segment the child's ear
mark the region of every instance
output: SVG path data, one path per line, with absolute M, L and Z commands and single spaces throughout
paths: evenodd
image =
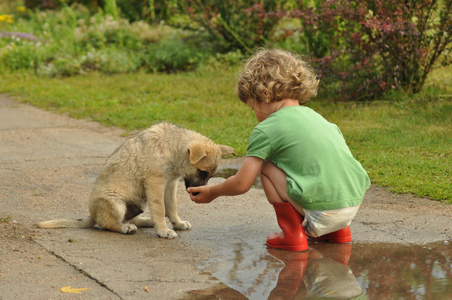
M 227 156 L 227 155 L 231 154 L 235 156 L 236 156 L 234 149 L 232 147 L 224 145 L 218 145 L 221 151 L 221 155 L 223 156 Z
M 268 103 L 271 102 L 271 94 L 267 88 L 266 87 L 263 91 L 263 97 L 264 103 Z

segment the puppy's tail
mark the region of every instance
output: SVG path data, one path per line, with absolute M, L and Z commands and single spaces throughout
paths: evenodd
M 90 217 L 83 219 L 78 220 L 62 219 L 58 219 L 41 222 L 35 225 L 37 226 L 37 227 L 46 229 L 61 228 L 90 228 L 94 226 L 95 225 L 95 221 L 90 215 Z

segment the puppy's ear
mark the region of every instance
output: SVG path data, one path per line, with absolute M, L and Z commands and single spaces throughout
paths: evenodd
M 193 165 L 197 164 L 200 160 L 207 156 L 207 153 L 205 148 L 205 144 L 201 143 L 192 143 L 188 146 L 188 150 L 190 162 Z
M 221 151 L 221 155 L 224 156 L 231 154 L 235 156 L 236 156 L 234 149 L 232 147 L 224 145 L 218 145 Z

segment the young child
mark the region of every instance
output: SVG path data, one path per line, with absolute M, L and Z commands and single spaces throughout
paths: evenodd
M 269 235 L 266 242 L 267 247 L 292 251 L 303 251 L 308 249 L 307 236 L 336 243 L 346 243 L 351 242 L 350 224 L 356 213 L 370 184 L 369 177 L 358 161 L 354 159 L 338 127 L 334 124 L 330 123 L 313 110 L 302 105 L 317 94 L 318 81 L 315 74 L 308 64 L 295 54 L 281 50 L 260 50 L 251 57 L 238 77 L 237 92 L 238 98 L 252 108 L 259 123 L 252 132 L 249 141 L 246 157 L 236 175 L 230 177 L 221 184 L 209 186 L 190 187 L 188 191 L 192 200 L 197 203 L 208 203 L 220 196 L 231 196 L 243 194 L 249 190 L 259 174 L 268 202 L 274 206 L 278 223 L 283 232 Z

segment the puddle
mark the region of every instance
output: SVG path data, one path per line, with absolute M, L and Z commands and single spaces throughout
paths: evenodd
M 452 299 L 452 246 L 447 242 L 424 245 L 405 246 L 397 244 L 333 244 L 311 241 L 307 252 L 292 252 L 270 249 L 261 244 L 253 244 L 241 242 L 222 247 L 204 267 L 204 269 L 214 270 L 211 275 L 224 283 L 207 290 L 191 291 L 185 299 L 346 299 Z
M 452 299 L 452 241 L 423 245 L 377 244 L 349 244 L 343 245 L 309 241 L 309 251 L 299 253 L 266 248 L 262 241 L 242 239 L 241 242 L 223 245 L 201 269 L 215 277 L 222 283 L 210 289 L 190 291 L 184 299 L 188 300 L 201 299 L 365 299 L 433 299 L 437 300 Z M 239 168 L 222 168 L 215 177 L 228 178 L 236 173 Z M 263 188 L 258 179 L 253 186 Z

